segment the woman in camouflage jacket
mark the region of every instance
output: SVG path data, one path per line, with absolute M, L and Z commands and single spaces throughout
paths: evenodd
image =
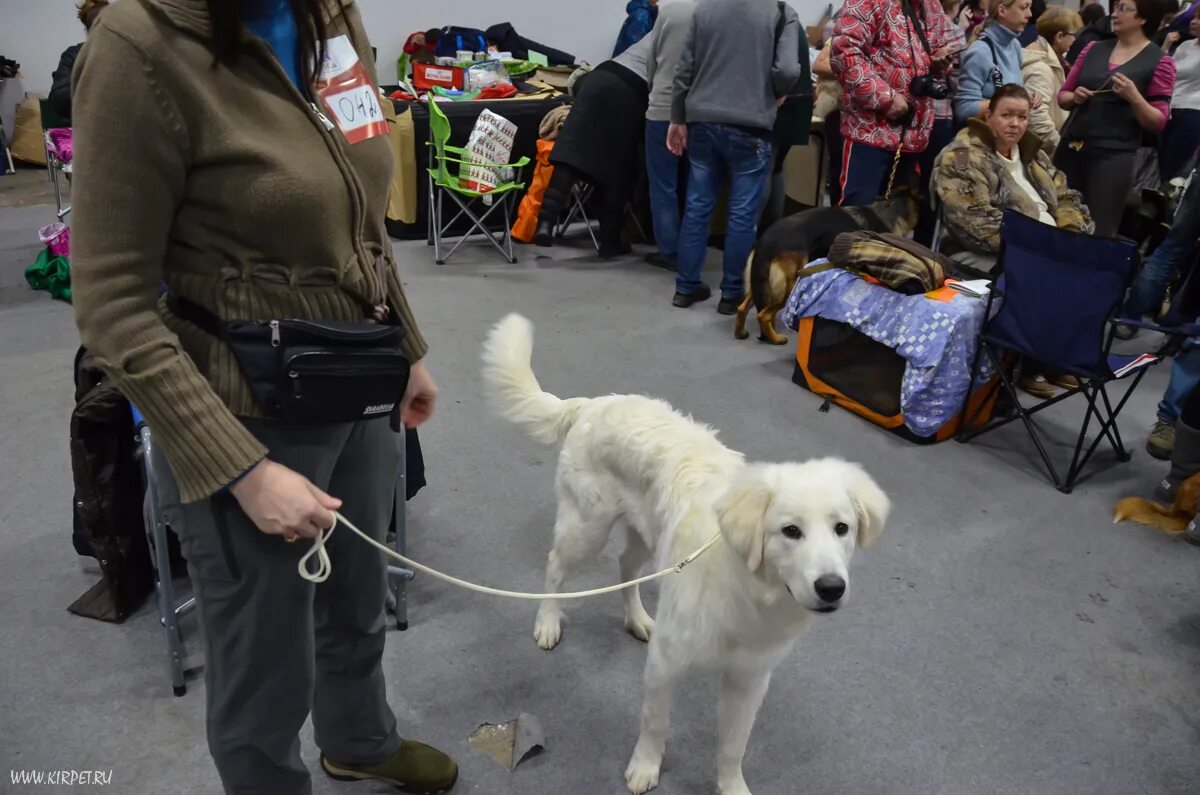
M 1009 84 L 998 90 L 985 118 L 972 118 L 951 144 L 944 149 L 935 163 L 931 186 L 942 206 L 942 217 L 951 247 L 984 256 L 967 258 L 977 268 L 986 261 L 993 265 L 1000 246 L 1000 228 L 1004 210 L 1010 209 L 1072 231 L 1092 233 L 1094 225 L 1079 193 L 1068 186 L 1064 174 L 1053 166 L 1050 159 L 1040 148 L 1041 140 L 1027 130 L 1030 105 L 1028 93 L 1020 86 Z

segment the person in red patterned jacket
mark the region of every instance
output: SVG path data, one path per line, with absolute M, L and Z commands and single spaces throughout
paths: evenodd
M 844 144 L 840 182 L 843 206 L 862 206 L 872 203 L 884 189 L 898 148 L 902 152 L 901 171 L 896 174 L 898 182 L 911 171 L 919 154 L 927 147 L 934 119 L 933 96 L 914 96 L 913 79 L 928 74 L 943 80 L 952 54 L 949 22 L 938 0 L 846 0 L 831 40 L 831 66 L 843 89 L 841 127 Z

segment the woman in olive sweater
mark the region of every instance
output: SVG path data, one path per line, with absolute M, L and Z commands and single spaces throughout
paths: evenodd
M 164 496 L 164 508 L 181 536 L 205 631 L 208 743 L 227 792 L 302 793 L 312 789 L 297 735 L 311 709 L 323 769 L 334 778 L 376 778 L 420 792 L 445 792 L 458 776 L 453 760 L 428 746 L 401 739 L 386 698 L 380 662 L 384 644 L 385 563 L 380 554 L 349 534 L 333 539 L 333 575 L 317 588 L 296 573 L 305 546 L 285 543 L 330 528 L 335 509 L 381 541 L 392 509 L 399 457 L 397 441 L 383 420 L 306 423 L 266 418 L 228 346 L 178 313 L 181 298 L 224 321 L 293 319 L 403 325 L 405 353 L 413 365 L 406 394 L 394 396 L 404 424 L 414 427 L 432 415 L 437 391 L 421 359 L 427 352 L 402 288 L 383 222 L 393 164 L 386 135 L 363 138 L 363 128 L 330 122 L 335 115 L 317 91 L 317 53 L 336 51 L 338 68 L 357 62 L 365 105 L 377 89 L 369 44 L 354 0 L 145 0 L 115 4 L 103 14 L 74 71 L 75 184 L 73 283 L 76 317 L 82 340 L 151 426 L 178 494 Z M 174 300 L 160 300 L 160 283 Z

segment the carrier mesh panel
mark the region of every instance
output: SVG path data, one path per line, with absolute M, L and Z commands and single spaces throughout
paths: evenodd
M 900 400 L 901 382 L 906 362 L 892 350 L 847 325 L 819 317 L 814 320 L 808 364 L 808 369 L 813 375 L 873 412 L 887 418 L 901 414 Z

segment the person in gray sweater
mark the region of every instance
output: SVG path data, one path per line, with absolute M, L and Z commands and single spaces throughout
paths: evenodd
M 685 308 L 711 297 L 711 289 L 699 278 L 706 253 L 709 222 L 727 174 L 730 179 L 720 314 L 733 314 L 744 295 L 743 270 L 754 243 L 772 156 L 771 136 L 779 103 L 794 87 L 803 72 L 799 57 L 800 26 L 796 12 L 777 0 L 697 0 L 675 73 L 667 147 L 678 157 L 687 151 L 690 163 L 686 207 L 679 238 L 678 269 L 673 306 Z
M 671 152 L 667 145 L 667 134 L 671 117 L 675 72 L 689 30 L 696 0 L 660 0 L 658 16 L 651 34 L 653 40 L 649 68 L 650 96 L 646 115 L 645 156 L 654 233 L 658 251 L 645 257 L 649 263 L 673 270 L 677 267 L 678 242 L 681 220 L 679 191 L 685 160 Z

